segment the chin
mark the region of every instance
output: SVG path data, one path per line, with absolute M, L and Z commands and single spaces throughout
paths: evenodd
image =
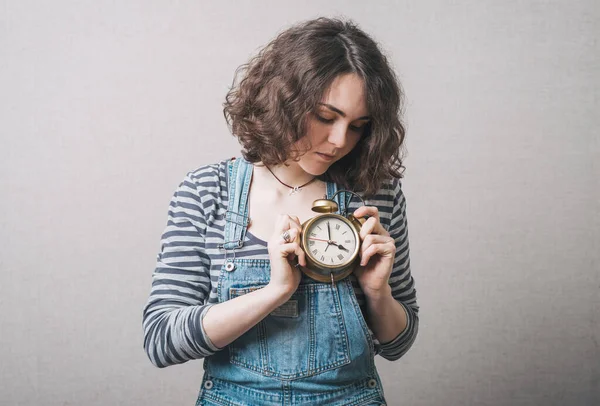
M 306 161 L 301 160 L 298 165 L 307 173 L 314 176 L 319 176 L 325 173 L 329 168 L 332 164 L 318 162 L 314 161 L 310 161 L 306 160 Z

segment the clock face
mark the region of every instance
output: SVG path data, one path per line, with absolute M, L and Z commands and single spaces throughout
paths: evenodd
M 336 267 L 348 264 L 353 259 L 357 246 L 356 236 L 353 227 L 345 221 L 339 218 L 331 216 L 324 216 L 315 220 L 306 231 L 306 250 L 308 255 L 316 262 L 330 267 Z

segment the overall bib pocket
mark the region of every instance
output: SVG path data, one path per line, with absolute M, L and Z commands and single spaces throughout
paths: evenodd
M 333 289 L 331 284 L 311 283 L 300 285 L 289 301 L 274 311 L 244 334 L 229 345 L 230 361 L 231 363 L 271 377 L 291 379 L 310 376 L 351 363 L 347 332 L 341 306 L 338 288 Z M 265 286 L 259 285 L 228 288 L 230 300 Z

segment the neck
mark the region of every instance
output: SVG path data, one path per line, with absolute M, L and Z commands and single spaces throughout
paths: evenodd
M 293 187 L 302 185 L 316 177 L 308 173 L 303 170 L 297 162 L 293 161 L 287 161 L 285 165 L 270 166 L 269 168 L 277 178 L 288 185 Z M 279 184 L 275 178 L 272 179 Z M 268 172 L 267 168 L 264 170 Z M 270 177 L 273 175 L 269 173 Z

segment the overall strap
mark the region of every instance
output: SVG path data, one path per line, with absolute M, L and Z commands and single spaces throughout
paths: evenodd
M 346 192 L 341 192 L 336 196 L 335 200 L 338 205 L 338 214 L 344 214 L 346 210 Z M 327 199 L 331 199 L 333 195 L 337 192 L 338 188 L 336 183 L 327 180 Z
M 228 203 L 225 220 L 224 243 L 220 247 L 228 250 L 242 248 L 247 227 L 249 223 L 248 208 L 248 198 L 253 168 L 253 166 L 243 158 L 228 160 L 227 177 L 228 175 Z

